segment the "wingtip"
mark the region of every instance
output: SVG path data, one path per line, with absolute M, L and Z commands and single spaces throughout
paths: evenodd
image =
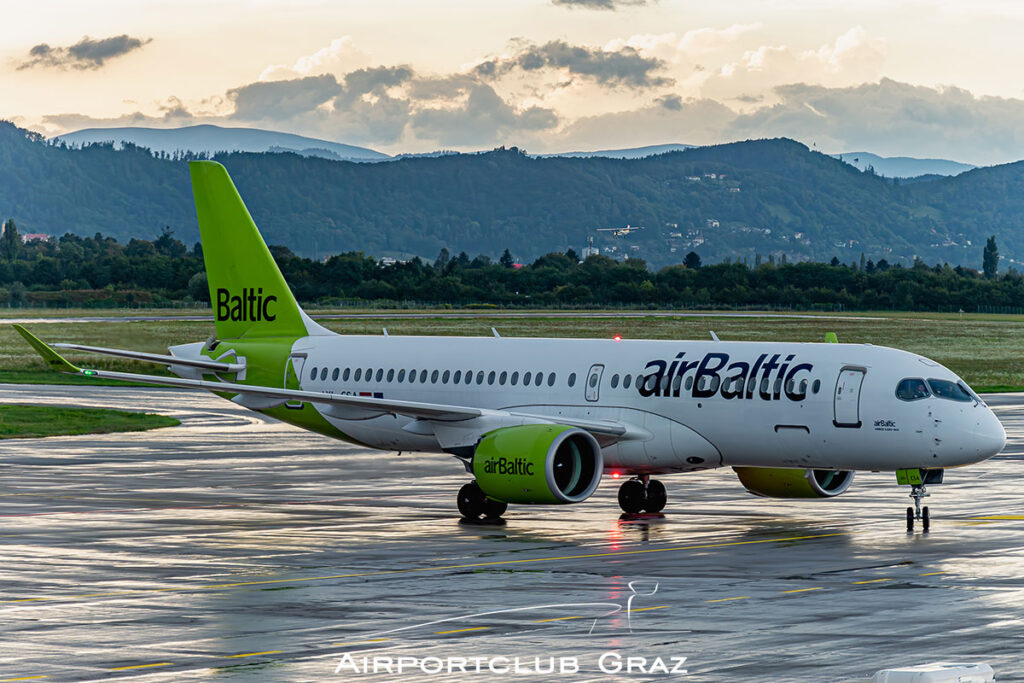
M 20 324 L 13 324 L 14 329 L 26 340 L 51 368 L 57 371 L 79 374 L 85 372 L 68 361 L 51 347 L 39 339 Z

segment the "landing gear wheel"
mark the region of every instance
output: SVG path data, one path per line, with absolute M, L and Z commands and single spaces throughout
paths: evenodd
M 928 506 L 924 506 L 922 510 L 922 532 L 929 532 L 930 528 L 930 521 L 929 510 Z
M 667 492 L 663 483 L 658 480 L 651 479 L 648 483 L 646 493 L 646 501 L 644 504 L 644 511 L 652 514 L 661 512 L 664 508 L 667 502 Z
M 914 507 L 907 507 L 907 531 L 912 532 L 914 528 L 914 524 L 915 520 L 921 520 L 922 524 L 922 530 L 927 533 L 930 529 L 930 523 L 929 510 L 928 506 L 921 507 L 921 501 L 929 495 L 924 484 L 916 484 L 911 486 L 911 492 L 910 496 L 914 503 Z
M 913 507 L 907 507 L 906 512 L 906 517 L 907 531 L 911 533 L 914 529 L 915 516 Z
M 647 495 L 643 483 L 636 479 L 631 479 L 623 483 L 620 487 L 618 494 L 618 501 L 621 509 L 628 514 L 636 514 L 642 511 L 645 507 Z
M 474 519 L 479 518 L 482 513 L 484 515 L 487 499 L 484 493 L 477 483 L 474 481 L 466 484 L 460 489 L 457 500 L 460 513 L 467 519 Z
M 508 507 L 507 503 L 490 499 L 491 498 L 486 498 L 482 510 L 483 516 L 489 519 L 496 519 L 501 517 L 506 511 Z

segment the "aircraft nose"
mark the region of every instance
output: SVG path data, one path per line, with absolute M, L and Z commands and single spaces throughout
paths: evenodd
M 983 415 L 978 418 L 976 422 L 969 431 L 971 449 L 975 451 L 980 460 L 988 459 L 1001 452 L 1006 443 L 1006 433 L 1000 421 L 991 410 L 986 407 Z

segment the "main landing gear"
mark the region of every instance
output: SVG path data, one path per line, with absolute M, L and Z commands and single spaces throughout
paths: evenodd
M 652 514 L 662 512 L 667 502 L 667 494 L 664 484 L 658 480 L 650 479 L 649 475 L 641 475 L 635 478 L 623 482 L 618 493 L 618 501 L 621 508 L 626 514 L 635 514 L 645 511 Z
M 464 518 L 472 520 L 480 519 L 481 515 L 488 519 L 498 519 L 507 510 L 508 504 L 506 503 L 489 499 L 477 483 L 473 481 L 461 487 L 458 497 L 458 509 Z
M 914 528 L 915 520 L 921 520 L 922 532 L 929 532 L 930 526 L 929 507 L 925 505 L 922 509 L 921 503 L 922 499 L 930 495 L 927 491 L 925 484 L 914 484 L 911 488 L 910 496 L 914 502 L 914 507 L 907 507 L 906 512 L 907 532 L 913 532 Z

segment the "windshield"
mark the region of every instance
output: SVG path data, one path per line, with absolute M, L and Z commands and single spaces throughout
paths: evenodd
M 973 402 L 974 400 L 970 393 L 957 383 L 951 381 L 936 379 L 929 379 L 928 384 L 932 392 L 936 397 L 960 402 Z
M 896 394 L 899 399 L 907 401 L 911 401 L 929 397 L 930 393 L 923 379 L 917 378 L 908 378 L 900 381 L 896 390 Z

